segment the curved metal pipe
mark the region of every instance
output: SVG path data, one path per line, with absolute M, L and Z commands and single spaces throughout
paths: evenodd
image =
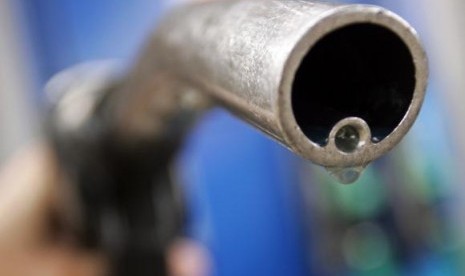
M 158 81 L 182 83 L 182 90 L 194 89 L 210 100 L 221 105 L 301 156 L 315 163 L 328 167 L 364 166 L 393 148 L 404 136 L 416 119 L 424 98 L 428 74 L 426 56 L 413 28 L 398 16 L 380 7 L 364 5 L 332 5 L 300 1 L 259 1 L 243 0 L 210 2 L 185 6 L 174 11 L 161 22 L 135 68 L 131 71 L 124 85 L 119 112 L 125 135 L 136 131 L 130 129 L 140 123 L 140 116 L 133 115 L 140 109 L 141 98 L 148 97 L 160 98 L 154 88 L 154 79 L 163 74 L 163 80 Z M 353 136 L 336 135 L 346 126 L 357 130 Z M 356 144 L 350 152 L 340 147 L 338 140 Z M 138 90 L 145 95 L 131 105 Z M 174 106 L 172 112 L 177 112 Z

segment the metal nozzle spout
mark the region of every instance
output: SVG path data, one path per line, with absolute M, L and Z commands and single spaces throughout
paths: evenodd
M 162 133 L 172 126 L 170 118 L 177 117 L 185 108 L 186 97 L 220 105 L 275 139 L 295 153 L 319 165 L 338 168 L 364 166 L 393 148 L 405 135 L 417 117 L 425 94 L 428 73 L 426 56 L 415 32 L 404 20 L 391 12 L 379 7 L 364 5 L 333 5 L 303 1 L 261 0 L 228 0 L 197 3 L 177 8 L 163 19 L 135 65 L 114 91 L 111 115 L 120 135 L 128 140 Z
M 398 16 L 382 8 L 364 5 L 332 5 L 300 1 L 244 1 L 207 2 L 177 9 L 162 22 L 133 73 L 147 75 L 151 67 L 173 76 L 175 80 L 195 89 L 272 137 L 294 152 L 311 161 L 327 167 L 341 167 L 365 165 L 388 151 L 398 143 L 413 123 L 420 109 L 425 92 L 427 79 L 427 63 L 425 54 L 414 30 Z M 362 140 L 350 151 L 341 149 L 335 139 L 337 131 L 350 126 Z M 149 81 L 134 75 L 135 82 L 142 83 Z

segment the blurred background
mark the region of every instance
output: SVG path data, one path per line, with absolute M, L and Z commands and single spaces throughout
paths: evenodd
M 461 0 L 363 0 L 350 2 L 374 4 L 391 9 L 409 21 L 418 31 L 426 47 L 430 59 L 431 75 L 427 98 L 418 121 L 406 139 L 394 151 L 371 165 L 356 184 L 344 186 L 333 181 L 324 170 L 294 156 L 280 146 L 220 109 L 208 113 L 192 134 L 178 163 L 178 172 L 188 199 L 189 215 L 188 235 L 206 245 L 212 260 L 214 276 L 258 275 L 276 276 L 296 275 L 465 275 L 465 172 L 461 167 L 465 162 L 465 42 L 465 3 Z M 182 1 L 158 0 L 79 0 L 0 0 L 0 166 L 19 148 L 41 136 L 41 119 L 46 103 L 42 88 L 50 77 L 61 70 L 81 62 L 105 59 L 118 59 L 129 66 L 163 12 Z

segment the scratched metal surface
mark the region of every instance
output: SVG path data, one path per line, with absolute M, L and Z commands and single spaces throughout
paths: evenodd
M 332 5 L 302 1 L 257 1 L 244 0 L 240 1 L 224 1 L 199 3 L 185 6 L 165 16 L 145 50 L 140 56 L 139 63 L 132 72 L 135 80 L 134 87 L 127 85 L 128 99 L 133 98 L 133 92 L 150 86 L 151 79 L 149 71 L 166 71 L 173 75 L 178 82 L 185 82 L 214 100 L 241 118 L 272 137 L 295 153 L 315 163 L 328 167 L 364 166 L 392 149 L 406 134 L 419 112 L 426 88 L 427 70 L 425 54 L 414 30 L 406 22 L 396 15 L 382 8 L 362 5 Z M 329 137 L 330 141 L 327 146 L 320 146 L 309 139 L 303 132 L 295 119 L 291 101 L 292 85 L 295 73 L 306 54 L 313 45 L 327 34 L 341 27 L 360 22 L 378 24 L 396 33 L 405 43 L 412 53 L 412 58 L 416 68 L 416 87 L 411 105 L 404 118 L 390 135 L 380 143 L 371 143 L 369 138 L 364 145 L 351 154 L 347 154 L 337 149 L 334 142 L 334 135 Z M 145 75 L 145 80 L 139 77 Z
M 334 7 L 330 5 L 310 3 L 301 1 L 224 1 L 217 3 L 195 5 L 178 10 L 174 14 L 168 15 L 158 30 L 160 37 L 155 40 L 161 60 L 168 64 L 174 62 L 181 64 L 175 68 L 176 73 L 203 86 L 207 92 L 211 91 L 216 99 L 227 102 L 237 112 L 278 137 L 279 127 L 275 113 L 279 87 L 284 65 L 295 44 L 316 21 L 320 18 L 321 14 Z

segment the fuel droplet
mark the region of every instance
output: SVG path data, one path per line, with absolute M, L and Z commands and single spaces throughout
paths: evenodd
M 348 125 L 345 126 L 338 130 L 335 137 L 335 143 L 337 148 L 342 151 L 346 153 L 350 153 L 355 151 L 359 145 L 360 141 L 360 137 L 359 133 L 355 127 Z
M 355 182 L 359 179 L 363 172 L 366 166 L 357 166 L 355 167 L 347 167 L 343 168 L 337 167 L 326 167 L 326 169 L 332 177 L 333 177 L 339 182 L 343 184 L 350 184 Z

